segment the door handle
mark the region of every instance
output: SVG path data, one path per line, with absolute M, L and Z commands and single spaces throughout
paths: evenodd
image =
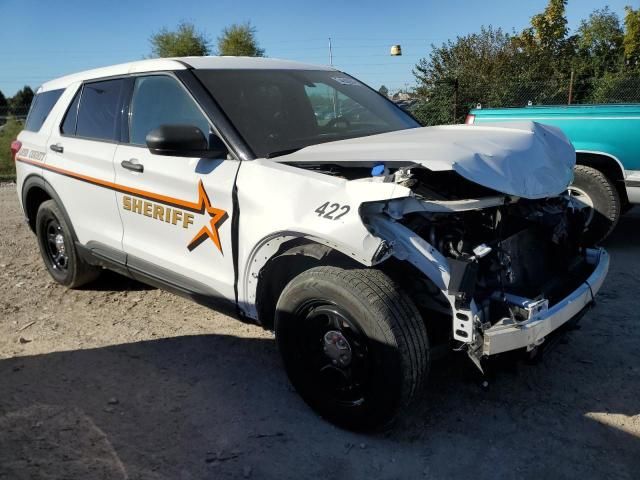
M 54 144 L 50 145 L 50 149 L 55 152 L 59 153 L 63 153 L 64 149 L 63 146 L 58 143 L 59 144 Z
M 125 160 L 121 162 L 121 166 L 126 169 L 129 170 L 141 173 L 144 171 L 144 167 L 142 164 L 138 163 L 132 159 L 133 160 Z

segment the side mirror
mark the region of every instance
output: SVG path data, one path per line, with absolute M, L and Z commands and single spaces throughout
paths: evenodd
M 228 150 L 223 142 L 217 135 L 211 134 L 208 141 L 205 135 L 198 127 L 191 125 L 162 125 L 157 128 L 149 132 L 146 137 L 146 144 L 152 154 L 168 156 L 208 158 L 222 158 L 226 157 Z

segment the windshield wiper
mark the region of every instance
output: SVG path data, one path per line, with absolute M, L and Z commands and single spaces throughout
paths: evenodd
M 265 157 L 265 158 L 269 159 L 280 156 L 283 156 L 288 154 L 293 153 L 303 148 L 304 147 L 297 147 L 295 148 L 291 148 L 273 152 L 268 153 Z

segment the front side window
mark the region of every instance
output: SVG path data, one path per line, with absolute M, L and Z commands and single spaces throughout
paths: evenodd
M 162 125 L 177 124 L 197 126 L 208 138 L 210 131 L 209 122 L 186 91 L 174 78 L 164 75 L 156 75 L 136 78 L 130 112 L 130 143 L 137 145 L 146 145 L 146 135 L 152 130 Z
M 360 82 L 342 72 L 321 70 L 296 70 L 244 69 L 240 70 L 194 70 L 195 74 L 207 88 L 256 155 L 260 157 L 269 157 L 320 143 L 365 136 L 421 126 L 411 116 Z
M 28 114 L 24 129 L 28 131 L 36 132 L 40 130 L 46 119 L 65 89 L 58 89 L 37 94 L 34 98 Z
M 116 79 L 84 84 L 82 91 L 77 117 L 76 136 L 99 140 L 116 141 L 120 137 L 116 134 L 119 114 L 120 98 L 124 83 L 124 79 Z

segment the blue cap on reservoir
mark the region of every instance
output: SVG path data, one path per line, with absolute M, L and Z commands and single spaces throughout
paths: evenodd
M 385 172 L 385 165 L 383 164 L 377 164 L 372 168 L 371 173 L 372 176 L 379 176 L 384 174 Z

